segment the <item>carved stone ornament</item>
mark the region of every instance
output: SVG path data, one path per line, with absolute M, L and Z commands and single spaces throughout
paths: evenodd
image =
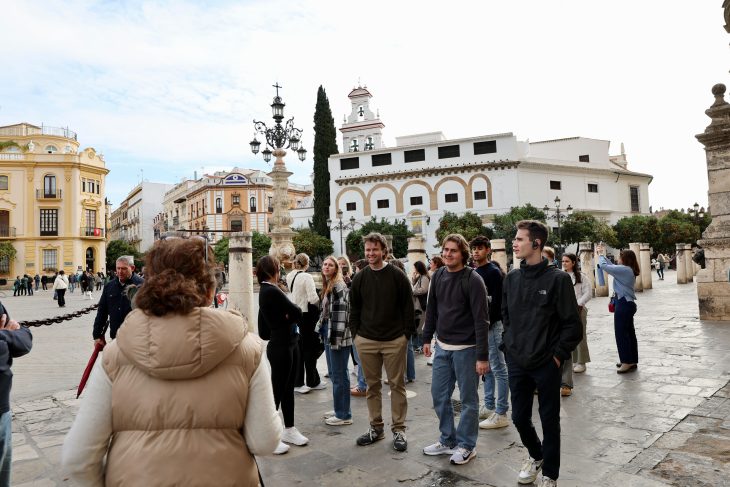
M 9 206 L 14 209 L 17 205 L 9 199 L 4 195 L 3 195 L 1 196 L 0 197 L 0 203 L 5 203 Z
M 86 198 L 81 201 L 82 206 L 87 207 L 89 207 L 100 208 L 102 203 L 101 200 L 94 199 L 90 198 Z

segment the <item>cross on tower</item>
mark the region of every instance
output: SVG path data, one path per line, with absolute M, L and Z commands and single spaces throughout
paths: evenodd
M 280 88 L 284 88 L 282 86 L 278 85 L 278 82 L 276 82 L 275 85 L 271 85 L 276 88 L 276 94 L 277 98 L 279 96 L 278 91 Z

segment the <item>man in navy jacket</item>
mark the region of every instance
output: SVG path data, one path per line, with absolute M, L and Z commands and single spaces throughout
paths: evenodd
M 105 341 L 105 326 L 108 318 L 111 339 L 115 338 L 118 330 L 129 312 L 131 312 L 131 301 L 127 294 L 129 285 L 139 286 L 143 283 L 143 279 L 134 273 L 134 260 L 132 256 L 122 256 L 116 260 L 116 277 L 105 285 L 100 298 L 96 317 L 93 328 L 93 337 L 96 342 Z

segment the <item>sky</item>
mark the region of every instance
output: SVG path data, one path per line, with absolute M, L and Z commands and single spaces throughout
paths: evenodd
M 105 155 L 108 170 L 106 194 L 117 205 L 140 180 L 174 183 L 193 174 L 237 167 L 267 170 L 271 167 L 249 150 L 254 118 L 270 124 L 274 82 L 281 84 L 287 119 L 293 115 L 310 155 L 303 164 L 292 153 L 286 158 L 293 182 L 307 183 L 312 170 L 313 116 L 318 85 L 326 89 L 337 128 L 350 110 L 347 94 L 359 82 L 367 86 L 385 124 L 384 143 L 393 147 L 397 136 L 442 130 L 449 139 L 512 131 L 521 141 L 579 136 L 611 140 L 611 154 L 618 154 L 623 141 L 631 170 L 654 175 L 649 198 L 653 209 L 707 206 L 707 178 L 704 149 L 695 138 L 710 121 L 704 112 L 712 103 L 711 86 L 728 81 L 730 35 L 724 31 L 722 0 L 683 2 L 676 0 L 487 0 L 452 2 L 433 1 L 265 0 L 261 1 L 165 0 L 7 0 L 0 20 L 3 66 L 0 76 L 0 126 L 23 122 L 67 127 L 77 132 L 82 148 L 91 146 Z

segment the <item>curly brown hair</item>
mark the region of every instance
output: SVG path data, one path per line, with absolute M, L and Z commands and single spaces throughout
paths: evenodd
M 210 302 L 210 297 L 216 286 L 215 273 L 215 264 L 212 250 L 208 249 L 208 262 L 205 261 L 207 241 L 201 239 L 170 239 L 158 241 L 145 257 L 145 281 L 134 296 L 135 306 L 149 314 L 161 316 L 171 313 L 186 315 L 190 313 L 194 308 L 208 306 Z

